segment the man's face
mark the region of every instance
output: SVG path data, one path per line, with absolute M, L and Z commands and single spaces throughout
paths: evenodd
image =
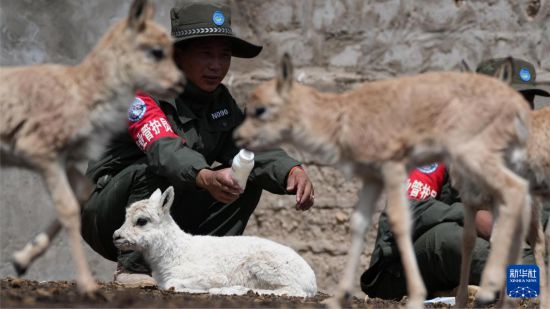
M 202 90 L 208 92 L 212 92 L 218 87 L 228 71 L 230 66 L 232 53 L 229 39 L 220 37 L 205 38 L 197 39 L 181 48 L 176 48 L 176 54 L 175 59 L 178 65 L 186 75 L 186 78 Z

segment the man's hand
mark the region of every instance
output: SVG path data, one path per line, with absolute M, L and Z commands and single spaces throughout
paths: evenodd
M 294 193 L 296 196 L 296 209 L 304 211 L 312 207 L 314 203 L 314 191 L 313 186 L 303 168 L 299 166 L 296 166 L 291 169 L 287 178 L 287 187 L 286 189 L 288 193 Z
M 224 168 L 216 171 L 205 169 L 200 170 L 196 178 L 196 183 L 198 187 L 206 190 L 217 200 L 225 204 L 229 204 L 239 198 L 240 195 L 243 191 L 235 180 L 231 177 L 231 168 Z
M 493 221 L 493 217 L 491 212 L 483 210 L 479 210 L 476 214 L 475 219 L 476 230 L 479 237 L 489 241 L 491 236 Z

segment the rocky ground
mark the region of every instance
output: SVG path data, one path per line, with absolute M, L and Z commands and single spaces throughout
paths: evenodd
M 191 294 L 160 290 L 156 288 L 124 288 L 112 283 L 102 283 L 100 290 L 102 295 L 96 299 L 92 299 L 78 295 L 74 282 L 60 281 L 52 281 L 40 282 L 9 277 L 1 279 L 0 308 L 21 307 L 31 308 L 88 307 L 100 308 L 127 307 L 152 308 L 181 307 L 201 308 L 326 308 L 324 301 L 330 296 L 321 292 L 313 298 L 302 299 L 294 297 L 261 296 L 251 292 L 243 296 L 222 296 L 203 294 Z M 377 299 L 369 300 L 366 307 L 363 300 L 354 297 L 345 307 L 353 308 L 398 307 L 399 302 L 385 301 Z
M 124 308 L 128 307 L 141 308 L 171 308 L 175 307 L 200 308 L 327 308 L 326 300 L 331 296 L 320 292 L 315 297 L 303 299 L 295 297 L 261 296 L 251 292 L 242 296 L 226 296 L 203 294 L 191 294 L 160 290 L 156 288 L 124 288 L 113 283 L 101 283 L 99 296 L 93 299 L 78 294 L 74 282 L 62 281 L 48 281 L 42 282 L 8 277 L 0 280 L 1 289 L 0 294 L 0 308 Z M 354 297 L 342 307 L 347 308 L 399 308 L 405 306 L 406 300 L 399 302 L 374 299 L 365 300 Z M 523 300 L 516 303 L 509 303 L 504 307 L 511 308 L 538 308 L 536 304 L 528 300 Z M 426 308 L 451 308 L 445 304 L 427 305 Z

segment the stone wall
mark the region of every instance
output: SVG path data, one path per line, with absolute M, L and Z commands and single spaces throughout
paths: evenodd
M 234 30 L 242 37 L 264 45 L 264 50 L 258 58 L 251 60 L 235 59 L 225 82 L 240 103 L 246 102 L 247 94 L 257 83 L 273 76 L 273 68 L 284 51 L 291 54 L 299 81 L 326 91 L 340 91 L 353 88 L 360 82 L 437 70 L 459 69 L 463 59 L 473 68 L 481 59 L 511 55 L 529 60 L 538 68 L 538 80 L 550 80 L 550 15 L 549 1 L 529 0 L 446 1 L 434 0 L 301 0 L 234 0 Z M 308 155 L 289 149 L 291 153 L 302 160 L 315 186 L 316 206 L 310 212 L 295 212 L 293 197 L 264 194 L 257 210 L 252 217 L 245 234 L 263 236 L 292 246 L 311 263 L 317 275 L 320 290 L 331 294 L 342 271 L 349 244 L 349 218 L 355 202 L 359 181 L 345 179 L 333 168 L 317 166 Z M 116 19 L 126 15 L 130 1 L 86 0 L 0 0 L 0 66 L 50 62 L 77 64 L 92 47 L 94 43 Z M 1 253 L 0 276 L 14 275 L 9 260 L 11 253 L 44 228 L 55 215 L 51 203 L 38 177 L 29 171 L 3 167 L 0 171 L 0 237 Z M 34 264 L 27 277 L 39 280 L 72 279 L 74 274 L 65 235 L 57 239 L 49 252 Z M 89 260 L 98 279 L 110 281 L 115 264 L 105 260 L 88 248 Z M 168 27 L 168 11 L 175 1 L 156 0 L 156 20 Z M 369 253 L 368 248 L 361 260 L 363 270 L 368 263 Z M 548 101 L 538 100 L 537 106 L 550 105 Z M 371 242 L 375 236 L 372 229 L 368 238 Z

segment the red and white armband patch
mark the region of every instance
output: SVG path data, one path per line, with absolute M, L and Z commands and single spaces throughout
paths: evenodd
M 138 93 L 128 111 L 128 116 L 129 124 L 128 129 L 131 136 L 138 146 L 144 151 L 156 140 L 165 137 L 171 137 L 180 138 L 172 129 L 164 113 L 152 98 L 142 93 Z
M 441 192 L 445 178 L 445 168 L 444 164 L 436 163 L 416 168 L 409 175 L 407 182 L 407 191 L 409 199 L 420 200 L 426 200 L 430 198 L 436 198 Z

